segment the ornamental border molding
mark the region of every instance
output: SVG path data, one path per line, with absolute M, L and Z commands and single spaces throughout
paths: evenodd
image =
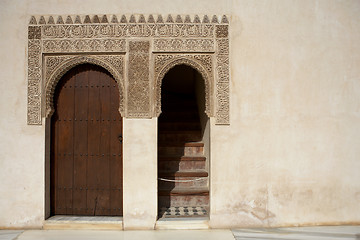
M 213 104 L 211 102 L 213 89 L 212 84 L 212 56 L 207 54 L 198 55 L 184 54 L 157 54 L 155 57 L 155 116 L 159 117 L 161 113 L 161 89 L 162 81 L 167 72 L 174 67 L 178 65 L 186 65 L 191 67 L 198 71 L 204 80 L 205 90 L 205 112 L 209 118 L 213 116 L 212 106 Z M 206 66 L 207 68 L 203 67 Z
M 77 56 L 68 55 L 64 56 L 45 56 L 45 61 L 46 71 L 45 76 L 46 80 L 44 89 L 46 98 L 45 109 L 45 118 L 51 117 L 54 111 L 53 99 L 54 97 L 54 92 L 57 84 L 64 74 L 74 67 L 78 65 L 88 63 L 100 66 L 107 70 L 114 78 L 117 83 L 119 92 L 119 111 L 122 116 L 124 113 L 124 100 L 123 95 L 124 91 L 123 72 L 123 61 L 124 55 L 97 55 Z
M 206 14 L 201 17 L 197 15 L 151 15 L 145 16 L 141 15 L 87 15 L 65 16 L 31 16 L 28 28 L 28 96 L 27 124 L 32 125 L 42 125 L 42 117 L 50 117 L 53 111 L 53 93 L 57 83 L 64 74 L 74 66 L 84 63 L 89 63 L 101 66 L 113 76 L 117 82 L 120 95 L 120 104 L 119 109 L 121 116 L 131 118 L 146 118 L 157 117 L 161 112 L 161 85 L 162 79 L 169 70 L 176 65 L 183 64 L 193 67 L 201 74 L 205 82 L 206 114 L 210 117 L 215 117 L 215 124 L 230 125 L 229 108 L 229 84 L 230 80 L 229 67 L 229 22 L 227 16 L 219 17 L 215 15 L 210 19 Z M 136 42 L 146 42 L 147 49 L 143 49 L 140 43 L 131 50 L 130 44 Z

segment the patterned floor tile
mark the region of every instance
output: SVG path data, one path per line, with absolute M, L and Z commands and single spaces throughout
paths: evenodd
M 198 207 L 194 207 L 188 206 L 190 207 L 164 207 L 160 209 L 159 216 L 160 218 L 165 217 L 165 218 L 170 217 L 186 217 L 203 216 L 207 216 L 208 214 L 208 212 L 206 208 L 197 206 Z

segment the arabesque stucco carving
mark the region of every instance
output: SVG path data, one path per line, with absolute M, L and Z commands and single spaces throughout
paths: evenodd
M 154 16 L 134 15 L 129 16 L 105 15 L 84 16 L 36 16 L 31 17 L 28 29 L 28 124 L 38 125 L 42 123 L 42 117 L 49 117 L 53 110 L 52 103 L 53 93 L 57 83 L 62 76 L 73 67 L 82 63 L 92 63 L 103 67 L 109 71 L 118 83 L 120 95 L 120 112 L 123 117 L 134 118 L 149 118 L 157 116 L 161 113 L 161 83 L 164 76 L 171 68 L 179 64 L 186 64 L 199 71 L 205 82 L 206 112 L 209 117 L 215 117 L 217 124 L 229 124 L 229 45 L 228 20 L 225 15 L 220 20 L 214 15 L 211 19 L 206 15 L 201 18 L 197 15 L 193 16 L 169 15 L 165 17 L 161 15 Z
M 178 65 L 182 64 L 187 65 L 197 70 L 202 76 L 204 80 L 205 84 L 205 112 L 210 118 L 212 115 L 212 106 L 211 102 L 212 96 L 212 77 L 213 73 L 212 68 L 212 56 L 208 54 L 199 54 L 195 55 L 187 54 L 157 54 L 155 57 L 155 94 L 155 100 L 156 98 L 155 107 L 155 113 L 158 117 L 161 113 L 161 90 L 162 80 L 167 72 L 172 68 Z
M 119 111 L 121 115 L 124 115 L 124 98 L 123 100 L 124 92 L 123 74 L 124 56 L 122 55 L 92 55 L 82 56 L 64 55 L 59 56 L 45 56 L 45 65 L 46 69 L 45 76 L 45 86 L 44 88 L 46 92 L 43 94 L 46 96 L 45 101 L 45 117 L 51 116 L 54 110 L 53 99 L 54 91 L 58 82 L 64 74 L 72 68 L 76 66 L 81 64 L 88 63 L 100 66 L 107 70 L 114 78 L 118 85 L 119 93 Z

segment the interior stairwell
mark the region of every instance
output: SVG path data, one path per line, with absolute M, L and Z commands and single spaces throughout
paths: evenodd
M 195 93 L 189 93 L 169 92 L 162 94 L 162 113 L 159 118 L 158 133 L 158 200 L 159 218 L 208 216 L 209 206 L 209 195 L 208 168 L 207 161 L 204 150 L 203 133 L 198 108 L 197 101 Z

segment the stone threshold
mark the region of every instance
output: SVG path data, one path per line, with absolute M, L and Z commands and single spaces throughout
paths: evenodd
M 74 230 L 78 229 L 109 230 L 123 230 L 123 217 L 101 216 L 73 216 L 57 215 L 51 217 L 44 221 L 43 229 L 48 230 Z
M 158 230 L 200 230 L 209 229 L 209 221 L 208 217 L 178 217 L 176 218 L 161 218 L 156 222 L 155 229 Z

